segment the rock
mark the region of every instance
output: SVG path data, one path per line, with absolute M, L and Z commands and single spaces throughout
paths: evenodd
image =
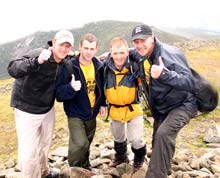
M 200 165 L 198 160 L 196 159 L 192 159 L 189 164 L 192 169 L 199 170 L 200 169 Z
M 11 168 L 13 168 L 15 165 L 15 163 L 13 159 L 9 159 L 5 164 L 6 169 Z
M 53 156 L 57 156 L 66 157 L 67 159 L 68 153 L 68 147 L 58 147 L 58 148 L 51 152 L 50 154 Z
M 211 169 L 213 173 L 220 173 L 220 165 L 211 164 Z
M 95 174 L 88 170 L 83 168 L 77 167 L 68 167 L 70 168 L 66 168 L 61 171 L 61 173 L 62 177 L 77 178 L 89 178 L 93 176 L 94 174 L 95 176 Z
M 215 125 L 217 126 L 213 126 L 210 128 L 209 129 L 206 135 L 204 136 L 203 141 L 207 142 L 208 143 L 220 143 L 220 125 Z
M 8 173 L 6 176 L 6 178 L 22 178 L 22 173 L 20 172 L 10 172 L 12 173 Z
M 96 167 L 103 164 L 104 163 L 109 163 L 112 161 L 110 159 L 106 159 L 99 158 L 95 159 L 91 161 L 90 160 L 91 167 Z

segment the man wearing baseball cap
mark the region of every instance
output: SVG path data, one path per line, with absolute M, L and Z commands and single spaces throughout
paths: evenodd
M 171 170 L 172 160 L 175 150 L 175 144 L 177 135 L 182 128 L 188 123 L 192 117 L 196 116 L 197 112 L 197 107 L 196 100 L 192 92 L 194 89 L 194 82 L 191 71 L 187 62 L 187 60 L 183 53 L 178 48 L 160 42 L 155 36 L 150 26 L 143 24 L 134 27 L 132 34 L 132 39 L 135 50 L 131 53 L 136 53 L 141 56 L 138 61 L 139 65 L 139 71 L 142 76 L 142 85 L 144 89 L 144 93 L 148 101 L 149 107 L 150 110 L 154 119 L 153 129 L 152 152 L 147 173 L 145 178 L 165 178 L 172 173 Z
M 58 177 L 59 173 L 48 169 L 48 153 L 52 138 L 53 133 L 55 116 L 54 112 L 55 90 L 55 83 L 57 76 L 64 65 L 63 61 L 66 57 L 72 48 L 74 43 L 74 39 L 72 33 L 66 30 L 60 30 L 51 41 L 50 40 L 45 48 L 36 49 L 26 54 L 21 55 L 9 63 L 8 68 L 8 72 L 12 77 L 16 79 L 14 85 L 11 98 L 11 106 L 14 110 L 18 143 L 18 164 L 22 173 L 23 178 L 40 178 L 44 177 L 49 178 Z

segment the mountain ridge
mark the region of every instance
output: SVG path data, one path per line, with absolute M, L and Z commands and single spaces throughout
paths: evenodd
M 73 34 L 75 39 L 74 51 L 78 49 L 78 44 L 81 36 L 86 33 L 92 33 L 96 35 L 99 40 L 99 50 L 97 56 L 109 50 L 109 42 L 113 37 L 117 36 L 121 36 L 128 41 L 129 46 L 132 46 L 131 39 L 131 32 L 134 26 L 142 23 L 138 22 L 134 22 L 128 21 L 127 22 L 121 21 L 105 20 L 107 21 L 101 21 L 93 22 L 86 24 L 80 27 L 69 29 Z M 57 31 L 56 29 L 52 31 L 48 31 L 46 32 L 42 31 L 38 31 L 32 34 L 14 41 L 3 44 L 0 44 L 0 79 L 4 79 L 9 78 L 7 71 L 7 67 L 9 62 L 14 59 L 18 54 L 22 54 L 26 52 L 35 48 L 41 47 L 46 45 L 47 41 L 52 39 Z M 185 42 L 190 40 L 185 37 L 175 34 L 173 34 L 152 26 L 152 30 L 160 41 L 171 44 Z

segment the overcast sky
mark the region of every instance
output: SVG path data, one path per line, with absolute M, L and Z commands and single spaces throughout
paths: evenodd
M 41 31 L 45 31 L 63 29 L 69 29 L 82 26 L 83 24 L 95 21 L 106 20 L 135 21 L 146 23 L 146 24 L 155 26 L 182 27 L 195 27 L 213 29 L 220 31 L 220 1 L 218 0 L 138 0 L 11 0 L 3 1 L 0 2 L 0 43 L 14 40 L 28 35 L 40 30 Z

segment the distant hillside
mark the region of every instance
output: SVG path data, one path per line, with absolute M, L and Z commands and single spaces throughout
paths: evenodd
M 128 42 L 131 47 L 131 32 L 134 26 L 141 23 L 137 22 L 133 22 L 111 21 L 101 21 L 97 22 L 89 23 L 80 28 L 69 29 L 74 34 L 75 40 L 75 48 L 77 50 L 80 37 L 84 34 L 90 32 L 94 34 L 98 37 L 99 41 L 99 51 L 97 55 L 101 54 L 109 49 L 109 43 L 110 39 L 116 36 L 123 36 Z M 7 73 L 6 68 L 10 60 L 14 59 L 16 55 L 27 51 L 34 48 L 40 47 L 45 45 L 47 41 L 52 39 L 56 31 L 44 32 L 40 31 L 35 33 L 24 38 L 22 38 L 12 42 L 0 45 L 0 79 L 8 78 L 9 77 Z M 154 27 L 152 28 L 154 32 L 160 41 L 172 44 L 176 42 L 186 41 L 187 39 L 184 37 L 179 36 L 168 33 Z
M 182 36 L 189 39 L 213 39 L 218 38 L 219 40 L 220 36 L 220 32 L 218 31 L 214 31 L 202 29 L 196 28 L 171 28 L 163 27 L 165 28 L 161 28 L 165 31 L 169 33 L 171 33 L 177 35 Z

